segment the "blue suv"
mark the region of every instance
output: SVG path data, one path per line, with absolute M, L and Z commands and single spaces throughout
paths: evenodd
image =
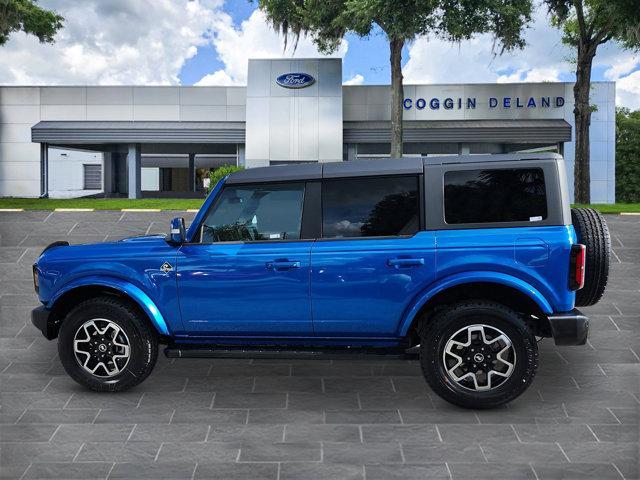
M 49 339 L 58 338 L 60 360 L 71 378 L 95 391 L 120 391 L 141 383 L 154 367 L 161 343 L 168 357 L 310 357 L 378 355 L 418 355 L 426 380 L 436 393 L 454 404 L 476 408 L 494 407 L 516 398 L 531 384 L 538 365 L 537 337 L 553 337 L 557 345 L 585 344 L 589 320 L 574 307 L 595 304 L 603 294 L 609 270 L 610 241 L 606 223 L 595 210 L 570 208 L 564 161 L 558 154 L 543 154 L 471 155 L 289 165 L 250 169 L 232 174 L 217 184 L 187 230 L 181 217 L 172 220 L 169 235 L 128 238 L 117 242 L 73 246 L 58 241 L 45 249 L 33 267 L 35 288 L 43 305 L 32 311 L 32 322 Z

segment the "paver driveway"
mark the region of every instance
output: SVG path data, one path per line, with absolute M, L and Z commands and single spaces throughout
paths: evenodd
M 448 405 L 430 392 L 415 361 L 181 360 L 169 361 L 161 355 L 153 375 L 141 385 L 123 394 L 96 394 L 85 390 L 65 376 L 56 355 L 56 342 L 47 342 L 29 322 L 29 310 L 38 303 L 33 291 L 30 266 L 45 244 L 65 238 L 73 243 L 100 241 L 151 232 L 166 232 L 172 212 L 146 213 L 95 212 L 91 213 L 0 212 L 0 423 L 0 473 L 3 478 L 247 478 L 251 479 L 330 478 L 342 479 L 485 478 L 638 478 L 639 461 L 640 367 L 640 217 L 607 217 L 613 236 L 614 254 L 610 286 L 602 303 L 584 310 L 592 317 L 590 340 L 588 346 L 556 348 L 550 340 L 542 340 L 539 375 L 527 393 L 507 407 L 490 411 L 466 411 Z

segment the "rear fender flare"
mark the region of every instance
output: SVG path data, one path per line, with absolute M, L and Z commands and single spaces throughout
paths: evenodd
M 147 315 L 159 334 L 166 335 L 170 335 L 168 327 L 161 313 L 151 298 L 142 290 L 129 282 L 116 278 L 93 276 L 77 278 L 70 282 L 56 292 L 47 305 L 49 309 L 53 308 L 57 300 L 67 293 L 79 287 L 107 287 L 118 291 L 135 302 Z
M 468 272 L 451 275 L 431 285 L 416 297 L 406 310 L 401 321 L 399 331 L 399 336 L 405 337 L 416 316 L 427 302 L 436 295 L 452 287 L 458 286 L 467 283 L 495 283 L 516 289 L 531 298 L 540 308 L 544 313 L 549 314 L 553 312 L 551 305 L 544 296 L 538 290 L 528 283 L 514 276 L 498 272 L 484 271 Z

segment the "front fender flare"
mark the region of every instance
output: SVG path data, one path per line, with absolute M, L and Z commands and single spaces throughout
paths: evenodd
M 406 310 L 401 320 L 399 331 L 399 336 L 405 336 L 414 319 L 424 305 L 432 298 L 439 293 L 449 288 L 468 283 L 496 283 L 513 288 L 523 293 L 536 302 L 536 303 L 544 313 L 551 314 L 553 310 L 550 304 L 544 296 L 538 290 L 528 283 L 516 277 L 504 273 L 488 271 L 478 271 L 476 272 L 468 272 L 451 275 L 430 286 L 416 297 Z
M 46 306 L 51 309 L 60 298 L 65 294 L 77 288 L 90 286 L 107 287 L 121 292 L 136 302 L 148 316 L 151 321 L 159 333 L 163 335 L 170 335 L 168 327 L 161 313 L 153 301 L 143 290 L 127 281 L 118 278 L 97 276 L 89 276 L 75 279 L 64 286 L 54 294 Z

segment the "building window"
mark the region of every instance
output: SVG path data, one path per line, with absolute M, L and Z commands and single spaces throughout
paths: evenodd
M 225 187 L 219 199 L 203 223 L 201 235 L 202 243 L 210 243 L 228 241 L 269 241 L 295 239 L 300 239 L 304 192 L 305 188 L 304 182 L 285 184 L 269 185 L 233 186 Z
M 98 164 L 83 164 L 83 179 L 84 190 L 102 190 L 102 165 Z
M 419 213 L 418 180 L 417 176 L 390 176 L 378 178 L 359 178 L 332 180 L 324 180 L 322 188 L 323 236 L 327 238 L 414 235 L 419 229 Z
M 462 170 L 446 172 L 444 178 L 445 221 L 449 224 L 510 222 L 532 222 L 544 220 L 547 216 L 547 204 L 543 169 L 538 168 L 522 169 Z

